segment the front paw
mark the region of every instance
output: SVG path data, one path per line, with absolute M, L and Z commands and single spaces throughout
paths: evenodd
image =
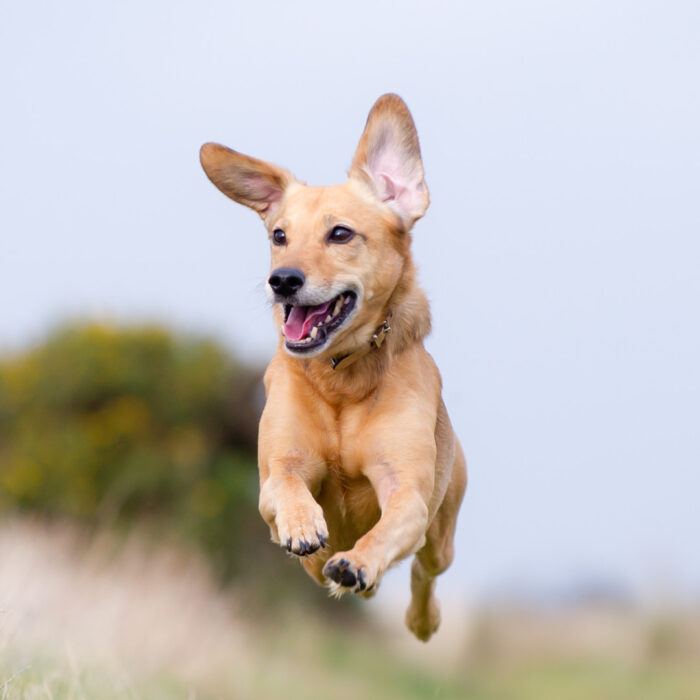
M 326 546 L 328 531 L 321 507 L 315 504 L 315 507 L 297 508 L 278 512 L 275 519 L 279 544 L 287 549 L 287 551 L 298 556 L 307 556 Z
M 331 587 L 332 591 L 339 595 L 347 591 L 360 594 L 373 592 L 377 584 L 377 573 L 367 563 L 362 561 L 350 552 L 336 554 L 328 560 L 323 569 L 323 575 L 332 582 Z

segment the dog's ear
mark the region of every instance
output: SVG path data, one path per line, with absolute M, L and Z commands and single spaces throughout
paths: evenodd
M 277 209 L 286 189 L 295 179 L 288 171 L 263 161 L 239 153 L 217 143 L 206 143 L 200 149 L 200 160 L 205 173 L 215 186 L 230 198 L 257 211 L 265 222 Z
M 429 194 L 425 182 L 418 138 L 414 122 L 406 105 L 397 94 L 385 94 L 377 100 L 370 112 L 348 176 L 360 179 L 369 184 L 377 197 L 397 213 L 408 228 L 425 213 L 429 203 Z

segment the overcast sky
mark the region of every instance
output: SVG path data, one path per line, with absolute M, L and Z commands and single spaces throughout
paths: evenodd
M 457 595 L 484 597 L 509 589 L 561 590 L 584 581 L 612 582 L 644 594 L 667 586 L 695 596 L 700 592 L 700 204 L 700 3 L 675 1 L 351 2 L 36 2 L 4 3 L 0 13 L 0 346 L 18 348 L 64 317 L 153 318 L 217 336 L 248 359 L 263 365 L 274 351 L 275 335 L 261 285 L 268 267 L 268 244 L 258 216 L 222 197 L 198 166 L 198 147 L 209 139 L 284 166 L 312 185 L 342 182 L 371 104 L 383 91 L 399 92 L 410 106 L 419 130 L 432 205 L 415 230 L 415 255 L 434 313 L 434 333 L 427 344 L 443 373 L 446 401 L 469 461 L 470 487 L 460 520 L 457 561 L 442 586 Z

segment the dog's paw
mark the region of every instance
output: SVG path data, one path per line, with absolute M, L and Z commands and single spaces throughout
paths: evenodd
M 376 589 L 377 583 L 376 573 L 367 563 L 362 563 L 350 553 L 337 553 L 326 562 L 322 573 L 329 580 L 331 591 L 338 596 L 348 591 L 355 593 L 362 594 L 366 597 Z
M 328 531 L 321 507 L 314 503 L 314 507 L 304 508 L 296 508 L 291 512 L 278 512 L 275 519 L 279 544 L 287 549 L 287 551 L 298 556 L 305 556 L 310 555 L 325 547 L 328 539 Z
M 405 621 L 407 627 L 419 640 L 427 642 L 437 630 L 441 621 L 440 607 L 438 601 L 432 596 L 426 605 L 415 605 L 413 601 L 409 606 L 406 612 Z

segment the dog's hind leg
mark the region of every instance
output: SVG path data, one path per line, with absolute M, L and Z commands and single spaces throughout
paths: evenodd
M 426 543 L 415 555 L 411 570 L 411 588 L 412 598 L 406 613 L 406 625 L 419 640 L 428 641 L 440 624 L 440 611 L 439 604 L 434 594 L 436 577 L 447 569 L 453 560 L 454 548 L 453 544 L 457 513 L 466 487 L 466 463 L 461 447 L 457 444 L 454 464 L 450 482 L 443 501 L 426 534 Z

